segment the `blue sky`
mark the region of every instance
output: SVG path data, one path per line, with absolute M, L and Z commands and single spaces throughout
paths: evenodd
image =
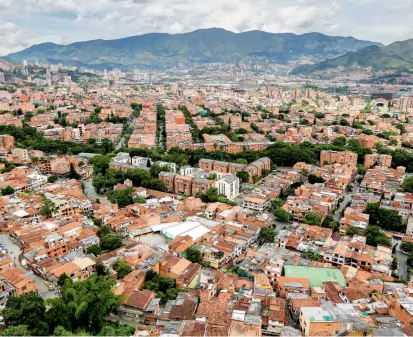
M 201 28 L 220 27 L 236 32 L 259 29 L 271 32 L 290 32 L 300 34 L 308 32 L 321 32 L 329 35 L 352 36 L 361 39 L 376 41 L 388 44 L 394 41 L 413 38 L 413 0 L 407 0 L 219 0 L 43 0 L 0 0 L 0 55 L 18 51 L 37 43 L 52 42 L 65 44 L 73 42 L 94 39 L 112 39 L 153 32 L 183 33 Z

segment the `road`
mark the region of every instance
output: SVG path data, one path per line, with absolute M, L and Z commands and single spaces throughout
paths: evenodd
M 85 195 L 94 201 L 98 198 L 101 203 L 112 204 L 103 196 L 101 196 L 97 194 L 94 187 L 93 186 L 92 179 L 86 179 L 88 180 L 84 180 L 84 187 L 85 185 L 84 191 Z
M 356 181 L 354 184 L 354 186 L 352 192 L 345 192 L 345 195 L 343 200 L 337 209 L 334 214 L 334 220 L 336 221 L 340 221 L 342 217 L 342 213 L 346 207 L 350 205 L 351 200 L 353 196 L 353 195 L 357 193 L 359 189 L 359 185 Z
M 115 150 L 118 150 L 124 146 L 124 142 L 125 140 L 123 136 L 115 148 Z
M 397 258 L 399 263 L 399 269 L 398 267 L 399 272 L 399 276 L 405 278 L 407 277 L 407 261 L 408 257 L 405 253 L 404 255 L 400 250 L 399 251 L 401 242 L 402 241 L 393 239 L 393 247 L 397 246 L 396 247 L 395 252 L 394 251 L 393 256 Z M 413 280 L 413 275 L 412 278 Z
M 19 246 L 12 241 L 10 237 L 6 234 L 0 234 L 0 242 L 5 245 L 6 249 L 7 249 L 9 254 L 12 258 L 16 267 L 24 272 L 26 276 L 34 280 L 40 296 L 45 299 L 58 296 L 55 290 L 50 290 L 46 284 L 44 280 L 35 274 L 22 266 L 19 261 L 19 257 L 21 250 Z

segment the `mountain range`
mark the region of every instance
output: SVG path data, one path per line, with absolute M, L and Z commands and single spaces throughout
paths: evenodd
M 183 64 L 187 65 L 220 62 L 237 62 L 250 59 L 285 64 L 290 61 L 304 59 L 310 62 L 316 62 L 335 57 L 369 46 L 381 46 L 381 44 L 373 42 L 360 40 L 350 37 L 329 36 L 318 33 L 310 33 L 299 35 L 288 33 L 277 34 L 260 31 L 252 31 L 240 33 L 235 33 L 217 28 L 210 28 L 182 34 L 175 34 L 155 33 L 135 36 L 113 40 L 94 40 L 63 45 L 51 43 L 44 43 L 32 46 L 22 51 L 7 55 L 4 59 L 16 62 L 22 62 L 23 60 L 53 63 L 62 63 L 67 65 L 86 66 L 103 69 L 116 67 L 129 68 L 137 67 L 141 68 L 164 69 Z
M 400 71 L 413 72 L 413 39 L 395 42 L 387 46 L 368 46 L 359 50 L 331 59 L 326 60 L 312 65 L 304 65 L 296 67 L 290 74 L 299 75 L 309 75 L 315 72 L 328 70 L 340 67 L 347 72 L 356 71 L 361 69 L 370 68 L 374 71 L 395 70 Z

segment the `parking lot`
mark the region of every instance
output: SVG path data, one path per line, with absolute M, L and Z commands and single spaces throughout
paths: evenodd
M 168 246 L 166 240 L 162 235 L 158 234 L 155 234 L 151 235 L 145 236 L 138 238 L 134 239 L 138 242 L 144 243 L 152 247 L 153 248 L 160 248 L 166 251 L 168 251 Z

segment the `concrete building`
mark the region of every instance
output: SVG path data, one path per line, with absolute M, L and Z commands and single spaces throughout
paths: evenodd
M 14 147 L 14 137 L 9 135 L 0 135 L 0 152 L 7 152 L 12 148 Z
M 301 332 L 305 336 L 337 336 L 343 327 L 343 322 L 335 322 L 332 316 L 324 309 L 320 307 L 302 307 L 299 319 Z
M 392 161 L 392 157 L 391 155 L 379 154 L 366 154 L 364 160 L 364 164 L 365 168 L 370 168 L 377 165 L 381 166 L 390 167 L 391 167 Z
M 180 175 L 176 175 L 174 181 L 174 192 L 180 194 L 184 194 L 188 196 L 192 196 L 192 185 L 193 177 L 186 176 Z
M 215 181 L 215 186 L 218 190 L 218 193 L 221 194 L 225 195 L 229 200 L 232 200 L 236 198 L 239 194 L 240 181 L 239 178 L 233 175 L 227 175 L 221 179 L 216 182 Z
M 349 151 L 321 151 L 320 158 L 320 163 L 323 167 L 326 163 L 329 164 L 339 163 L 344 165 L 356 166 L 357 164 L 357 160 L 358 156 L 356 153 Z

